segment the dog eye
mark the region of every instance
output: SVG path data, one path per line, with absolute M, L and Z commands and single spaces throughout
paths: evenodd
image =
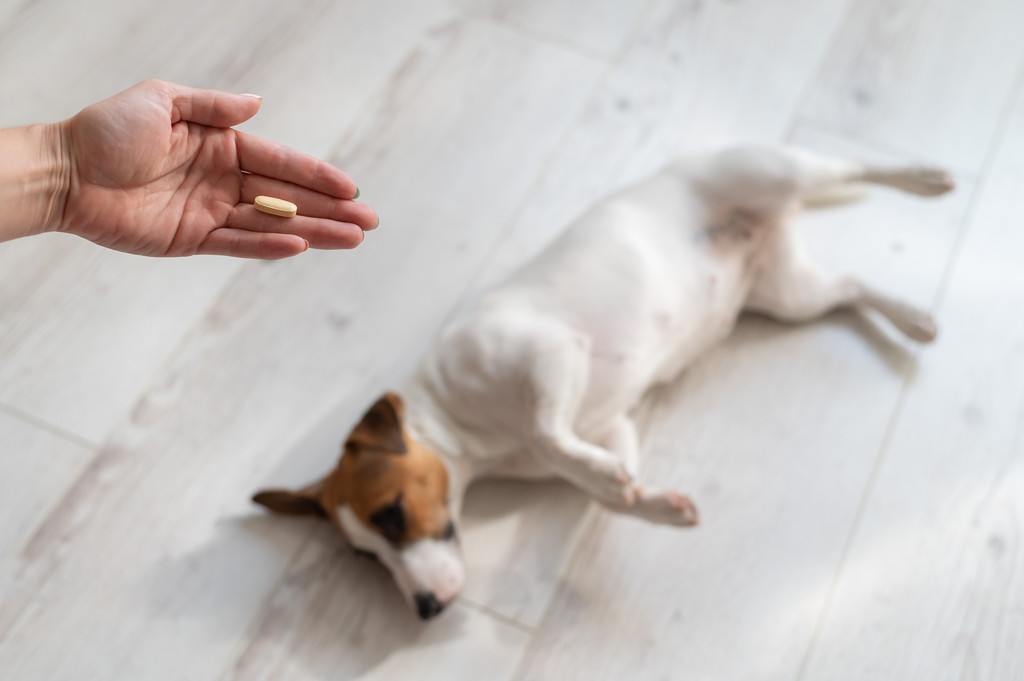
M 456 537 L 456 529 L 452 521 L 448 523 L 443 531 L 441 539 L 446 540 L 450 540 Z
M 369 517 L 370 522 L 378 529 L 384 538 L 393 543 L 399 543 L 406 533 L 406 520 L 400 494 L 392 503 L 378 510 Z

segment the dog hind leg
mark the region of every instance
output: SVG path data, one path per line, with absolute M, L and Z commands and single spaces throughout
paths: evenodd
M 884 185 L 921 196 L 935 196 L 950 191 L 954 186 L 949 173 L 939 168 L 916 165 L 879 165 L 822 155 L 802 149 L 783 147 L 736 147 L 716 153 L 688 170 L 696 186 L 714 202 L 762 216 L 781 215 L 802 198 L 812 199 L 838 187 L 859 183 Z
M 796 178 L 800 196 L 812 195 L 829 186 L 861 182 L 886 186 L 919 196 L 936 196 L 952 190 L 954 186 L 950 173 L 940 168 L 922 165 L 882 165 L 826 156 L 800 149 L 788 148 L 779 151 L 790 158 Z
M 768 244 L 763 269 L 755 282 L 744 309 L 765 314 L 781 321 L 800 322 L 818 318 L 834 309 L 848 307 L 871 309 L 881 314 L 908 337 L 921 342 L 931 342 L 936 336 L 936 326 L 931 314 L 911 304 L 877 291 L 854 276 L 830 276 L 823 273 L 811 263 L 801 249 L 791 228 L 787 226 L 778 233 L 772 243 Z

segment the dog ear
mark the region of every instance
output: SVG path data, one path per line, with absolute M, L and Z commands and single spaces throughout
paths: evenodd
M 321 497 L 323 490 L 323 482 L 322 480 L 297 491 L 284 490 L 280 489 L 263 490 L 253 496 L 252 501 L 263 506 L 276 513 L 287 515 L 312 515 L 327 518 L 328 515 L 321 502 Z
M 367 452 L 380 452 L 392 454 L 403 454 L 408 452 L 403 433 L 402 420 L 404 412 L 404 405 L 400 397 L 393 393 L 387 393 L 376 402 L 363 416 L 351 433 L 345 445 L 346 450 L 350 450 L 356 453 Z

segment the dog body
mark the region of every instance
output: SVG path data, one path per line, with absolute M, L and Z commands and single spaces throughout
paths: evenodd
M 558 475 L 558 466 L 541 453 L 540 440 L 558 435 L 558 429 L 569 429 L 585 442 L 603 443 L 652 385 L 672 379 L 697 356 L 730 333 L 753 285 L 762 244 L 775 232 L 774 217 L 729 222 L 725 212 L 710 206 L 675 172 L 665 172 L 620 193 L 581 216 L 556 242 L 444 332 L 423 363 L 413 385 L 404 393 L 413 413 L 450 415 L 455 423 L 445 424 L 456 433 L 470 478 L 490 474 L 535 477 Z
M 638 438 L 630 413 L 650 387 L 673 379 L 700 354 L 729 334 L 745 308 L 790 321 L 813 319 L 838 306 L 875 309 L 913 339 L 930 341 L 936 332 L 929 314 L 871 289 L 855 278 L 824 276 L 804 258 L 789 222 L 805 200 L 856 181 L 883 184 L 921 195 L 937 195 L 953 188 L 946 172 L 925 167 L 875 167 L 790 149 L 740 148 L 674 162 L 657 175 L 613 195 L 577 219 L 558 240 L 443 332 L 402 394 L 383 397 L 353 430 L 339 465 L 325 480 L 298 493 L 269 492 L 256 499 L 277 511 L 319 513 L 333 519 L 355 546 L 374 552 L 391 569 L 402 591 L 423 617 L 435 616 L 458 592 L 464 578 L 455 529 L 466 487 L 484 476 L 560 477 L 579 487 L 610 510 L 659 523 L 687 526 L 697 522 L 695 505 L 680 492 L 637 483 Z M 403 533 L 381 525 L 378 515 L 396 507 L 404 518 Z M 419 479 L 435 479 L 433 491 L 420 489 Z M 377 441 L 396 437 L 398 441 L 383 447 Z M 383 485 L 380 476 L 399 479 Z M 409 537 L 409 525 L 422 528 Z

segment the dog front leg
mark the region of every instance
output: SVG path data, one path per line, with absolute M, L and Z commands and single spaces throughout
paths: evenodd
M 554 433 L 541 433 L 532 444 L 531 449 L 535 456 L 561 477 L 603 503 L 629 508 L 635 501 L 636 495 L 633 477 L 625 462 L 603 448 L 584 441 L 569 430 Z
M 676 491 L 647 485 L 635 484 L 634 489 L 634 501 L 630 506 L 599 500 L 605 508 L 615 513 L 634 516 L 649 522 L 683 527 L 696 525 L 698 521 L 698 513 L 695 505 L 687 496 Z M 639 460 L 639 440 L 635 423 L 628 417 L 624 415 L 613 420 L 597 442 L 620 456 L 627 469 L 635 478 L 638 474 Z
M 636 484 L 634 478 L 638 461 L 638 444 L 635 424 L 624 415 L 614 420 L 596 444 L 588 443 L 574 436 L 563 436 L 559 438 L 541 438 L 548 442 L 539 449 L 546 454 L 544 461 L 564 478 L 592 496 L 608 510 L 618 514 L 633 516 L 654 523 L 685 527 L 698 524 L 697 508 L 687 496 L 673 490 Z
M 635 501 L 633 475 L 625 460 L 605 448 L 583 440 L 575 431 L 574 425 L 587 384 L 589 364 L 590 339 L 560 327 L 532 340 L 527 390 L 532 411 L 527 418 L 533 422 L 527 430 L 526 444 L 536 459 L 548 469 L 603 502 L 628 506 Z

